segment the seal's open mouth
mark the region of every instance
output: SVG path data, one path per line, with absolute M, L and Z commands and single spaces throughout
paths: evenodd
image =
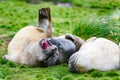
M 52 45 L 47 41 L 48 40 L 42 39 L 40 42 L 40 44 L 42 48 L 42 49 L 46 49 Z

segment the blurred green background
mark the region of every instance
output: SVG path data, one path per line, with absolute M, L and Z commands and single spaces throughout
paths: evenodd
M 22 28 L 26 26 L 31 25 L 37 26 L 38 24 L 38 9 L 42 8 L 43 7 L 49 7 L 51 8 L 51 12 L 53 29 L 53 34 L 54 36 L 58 36 L 63 35 L 69 33 L 76 35 L 84 39 L 85 40 L 93 36 L 100 37 L 104 37 L 113 41 L 117 43 L 117 45 L 120 41 L 120 0 L 0 0 L 0 80 L 112 80 L 119 80 L 120 78 L 120 71 L 110 70 L 111 71 L 101 72 L 96 70 L 92 70 L 86 73 L 77 74 L 71 73 L 69 72 L 67 64 L 63 64 L 52 67 L 44 68 L 32 68 L 28 66 L 15 64 L 15 63 L 7 61 L 3 61 L 1 57 L 5 54 L 7 54 L 7 46 L 9 42 L 15 34 L 18 31 Z

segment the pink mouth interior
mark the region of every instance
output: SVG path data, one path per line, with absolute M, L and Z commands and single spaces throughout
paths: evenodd
M 43 49 L 47 49 L 50 45 L 49 44 L 46 40 L 42 40 L 42 47 Z

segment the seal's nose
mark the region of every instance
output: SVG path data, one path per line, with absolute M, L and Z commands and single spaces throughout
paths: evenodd
M 75 59 L 72 55 L 69 59 L 69 63 L 68 61 L 69 65 L 69 71 L 73 73 L 77 73 L 78 72 L 76 68 L 76 64 L 75 66 L 76 62 L 75 63 L 76 59 L 76 57 Z
M 69 71 L 73 73 L 77 73 L 78 72 L 74 66 L 73 64 L 69 63 Z

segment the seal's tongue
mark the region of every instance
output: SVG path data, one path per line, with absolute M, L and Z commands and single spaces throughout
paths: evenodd
M 43 49 L 47 49 L 50 45 L 49 44 L 46 40 L 42 40 L 42 47 Z

